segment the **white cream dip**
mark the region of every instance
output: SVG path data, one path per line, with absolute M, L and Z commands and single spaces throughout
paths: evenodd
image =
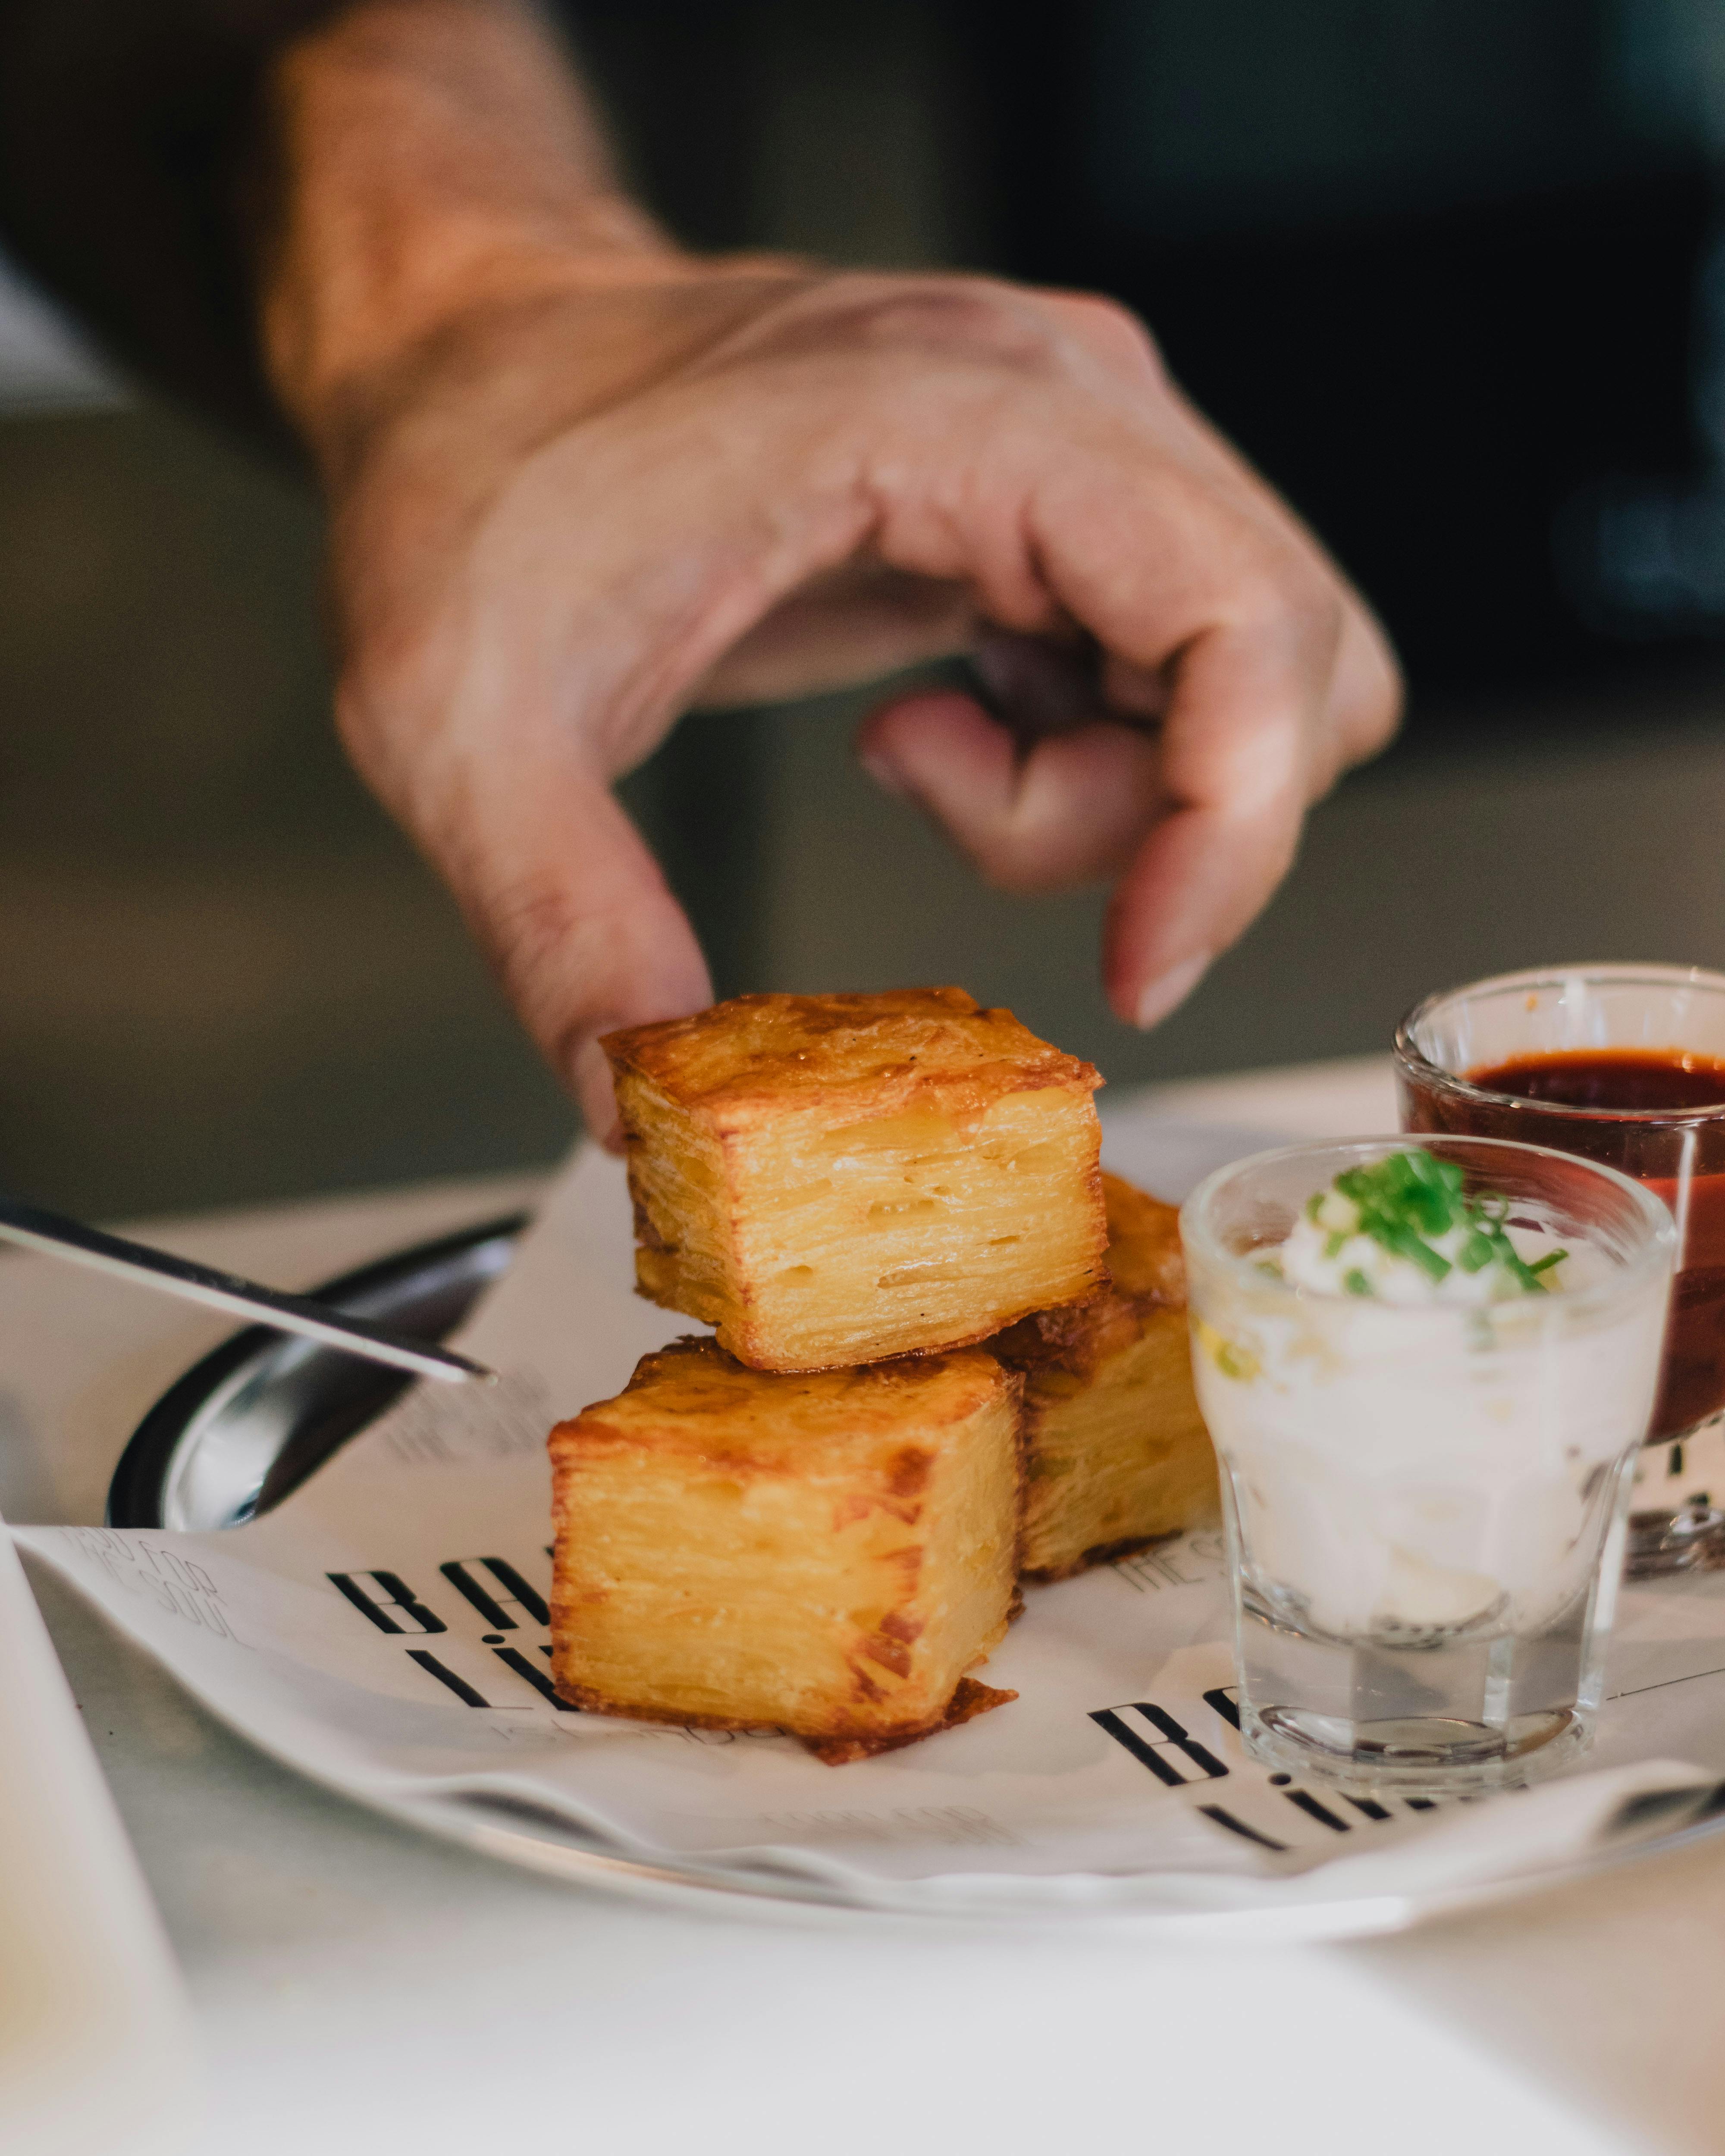
M 1255 1253 L 1262 1290 L 1247 1271 L 1209 1322 L 1194 1322 L 1194 1368 L 1200 1404 L 1230 1485 L 1245 1571 L 1261 1594 L 1296 1621 L 1335 1637 L 1439 1635 L 1456 1627 L 1521 1631 L 1551 1620 L 1584 1585 L 1597 1553 L 1599 1507 L 1611 1503 L 1616 1466 L 1643 1436 L 1665 1326 L 1663 1278 L 1615 1297 L 1587 1292 L 1611 1277 L 1605 1255 L 1521 1226 L 1504 1229 L 1522 1263 L 1534 1265 L 1559 1246 L 1570 1251 L 1528 1291 L 1496 1263 L 1468 1272 L 1454 1261 L 1440 1280 L 1367 1235 L 1355 1234 L 1330 1193 L 1278 1245 Z M 1453 1261 L 1462 1229 L 1430 1245 Z

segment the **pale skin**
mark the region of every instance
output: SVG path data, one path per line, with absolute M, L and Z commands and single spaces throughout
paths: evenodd
M 329 501 L 340 731 L 359 770 L 451 886 L 522 1019 L 602 1137 L 616 1120 L 598 1036 L 613 1028 L 686 1013 L 711 999 L 696 937 L 610 790 L 691 707 L 756 703 L 862 681 L 941 654 L 975 651 L 1011 726 L 954 690 L 896 695 L 865 723 L 857 751 L 875 780 L 933 816 L 993 884 L 1024 892 L 1109 881 L 1102 973 L 1121 1019 L 1154 1024 L 1256 915 L 1293 860 L 1305 808 L 1394 731 L 1399 694 L 1394 660 L 1371 614 L 1301 523 L 1179 394 L 1142 326 L 1110 301 L 962 275 L 839 272 L 773 257 L 693 258 L 620 193 L 600 129 L 567 59 L 516 0 L 366 0 L 281 55 L 273 75 L 271 212 L 259 259 L 263 341 L 274 388 L 317 461 Z

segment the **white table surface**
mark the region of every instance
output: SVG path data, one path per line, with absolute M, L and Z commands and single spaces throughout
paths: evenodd
M 1594 1881 L 1395 1939 L 1322 1947 L 1177 1948 L 1081 1927 L 1022 1930 L 811 1912 L 685 1911 L 531 1877 L 394 1827 L 278 1768 L 224 1731 L 37 1567 L 32 1579 L 192 1992 L 209 2077 L 209 2124 L 186 2128 L 187 2156 L 218 2151 L 635 2156 L 635 2152 L 992 2152 L 1131 2148 L 1450 2156 L 1456 2151 L 1717 2152 L 1725 2143 L 1725 1844 L 1641 1861 Z M 134 1290 L 21 1255 L 0 1258 L 0 1512 L 16 1521 L 96 1521 L 116 1452 L 143 1409 L 223 1327 Z M 155 1226 L 187 1252 L 292 1286 L 511 1205 L 531 1185 L 486 1180 Z M 1312 1134 L 1394 1127 L 1386 1065 L 1371 1060 L 1163 1090 L 1172 1114 Z

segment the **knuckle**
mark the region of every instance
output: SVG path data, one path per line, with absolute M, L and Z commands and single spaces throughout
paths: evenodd
M 825 321 L 831 331 L 849 345 L 968 360 L 1017 371 L 1038 372 L 1055 364 L 1061 345 L 1061 331 L 1029 295 L 1003 281 L 977 276 L 934 275 L 883 280 L 860 277 L 836 279 L 829 290 Z
M 1341 716 L 1339 747 L 1344 761 L 1362 761 L 1377 754 L 1394 739 L 1400 729 L 1404 712 L 1404 694 L 1399 675 L 1393 668 L 1385 667 L 1379 678 L 1365 693 L 1357 692 Z
M 1390 739 L 1400 726 L 1405 703 L 1405 685 L 1401 670 L 1386 641 L 1373 629 L 1371 638 L 1373 680 L 1366 701 L 1366 722 L 1373 746 L 1380 746 Z
M 1296 570 L 1273 555 L 1261 554 L 1235 565 L 1231 578 L 1231 613 L 1235 622 L 1258 638 L 1291 639 L 1307 614 L 1310 603 Z
M 1282 565 L 1283 609 L 1289 618 L 1300 623 L 1309 638 L 1334 645 L 1340 644 L 1348 608 L 1343 588 L 1328 564 L 1306 547 L 1291 549 Z
M 1403 700 L 1399 691 L 1386 694 L 1367 711 L 1357 731 L 1362 753 L 1368 754 L 1384 747 L 1393 739 L 1399 729 L 1403 715 Z
M 1075 322 L 1091 339 L 1117 358 L 1137 366 L 1160 377 L 1165 371 L 1160 346 L 1143 320 L 1123 305 L 1101 294 L 1081 293 L 1066 296 L 1065 303 Z
M 1342 647 L 1349 607 L 1343 586 L 1327 564 L 1307 547 L 1286 544 L 1271 547 L 1240 568 L 1234 594 L 1239 618 L 1261 633 L 1286 643 L 1292 653 L 1331 661 Z
M 474 920 L 481 944 L 508 998 L 554 1065 L 561 1069 L 592 1036 L 595 992 L 607 986 L 604 954 L 614 943 L 612 922 L 579 903 L 575 894 L 553 874 L 523 876 L 486 898 Z
M 572 954 L 598 925 L 583 915 L 568 888 L 555 875 L 525 875 L 490 895 L 484 906 L 483 934 L 497 968 L 512 993 L 526 1003 L 543 993 L 551 978 L 565 971 Z

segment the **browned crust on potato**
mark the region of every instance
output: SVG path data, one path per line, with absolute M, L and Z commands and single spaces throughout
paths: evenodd
M 1107 1269 L 1117 1292 L 1147 1307 L 1185 1308 L 1187 1298 L 1186 1276 L 1178 1208 L 1142 1190 L 1123 1178 L 1105 1170 L 1099 1172 L 1109 1240 Z
M 1089 1377 L 1106 1357 L 1132 1342 L 1153 1310 L 1185 1308 L 1186 1286 L 1178 1210 L 1104 1170 L 1099 1177 L 1110 1238 L 1105 1260 L 1107 1281 L 1084 1298 L 1039 1311 L 1001 1330 L 988 1339 L 988 1351 L 1033 1380 L 1040 1373 L 1061 1369 L 1077 1379 Z
M 842 1409 L 858 1435 L 892 1433 L 910 1405 L 925 1425 L 966 1421 L 999 1387 L 994 1368 L 973 1348 L 961 1348 L 807 1373 L 758 1373 L 730 1355 L 711 1337 L 691 1335 L 641 1357 L 622 1394 L 589 1405 L 553 1427 L 547 1442 L 554 1466 L 566 1450 L 602 1445 L 706 1451 L 715 1424 L 724 1431 L 723 1455 L 740 1466 L 783 1472 L 794 1463 L 798 1439 L 786 1434 L 787 1390 L 794 1406 L 799 1380 L 809 1402 Z M 886 1495 L 906 1502 L 914 1499 L 927 1481 L 930 1463 L 925 1449 L 908 1444 L 896 1455 Z M 786 1389 L 762 1393 L 762 1376 L 783 1379 Z M 1015 1390 L 1023 1384 L 1018 1372 L 1000 1373 Z
M 628 1720 L 663 1726 L 704 1728 L 729 1732 L 789 1734 L 775 1725 L 684 1711 L 672 1712 L 614 1702 L 602 1693 L 565 1681 L 553 1673 L 553 1688 L 560 1698 L 581 1711 L 611 1719 Z
M 803 1378 L 762 1377 L 730 1358 L 711 1339 L 691 1337 L 643 1356 L 625 1392 L 557 1425 L 550 1435 L 557 1557 L 552 1599 L 552 1680 L 561 1697 L 588 1712 L 662 1725 L 734 1731 L 773 1727 L 810 1743 L 849 1746 L 855 1758 L 880 1744 L 906 1743 L 947 1723 L 932 1712 L 931 1685 L 921 1679 L 916 1698 L 895 1708 L 885 1681 L 907 1678 L 928 1618 L 915 1604 L 927 1551 L 919 1544 L 883 1548 L 870 1562 L 887 1577 L 876 1599 L 891 1604 L 841 1643 L 847 1677 L 791 1726 L 773 1719 L 764 1699 L 746 1714 L 713 1712 L 614 1696 L 610 1676 L 564 1656 L 583 1606 L 605 1599 L 605 1590 L 572 1579 L 566 1538 L 578 1529 L 571 1476 L 597 1460 L 628 1472 L 663 1457 L 743 1476 L 803 1477 L 810 1463 L 833 1484 L 830 1502 L 834 1530 L 874 1511 L 916 1529 L 927 1501 L 940 1429 L 989 1412 L 1010 1449 L 1014 1481 L 1021 1471 L 1020 1377 L 975 1349 L 910 1368 L 864 1366 Z M 1001 1589 L 1019 1607 L 1013 1577 L 1019 1505 L 1009 1491 L 1002 1518 Z M 983 1651 L 1005 1631 L 1004 1611 Z
M 616 1078 L 626 1140 L 629 1137 L 629 1081 L 636 1077 L 718 1129 L 737 1129 L 772 1116 L 810 1110 L 840 1114 L 852 1097 L 867 1118 L 891 1116 L 935 1098 L 950 1115 L 984 1107 L 1006 1093 L 1045 1087 L 1095 1091 L 1103 1082 L 1095 1067 L 1042 1041 L 1004 1009 L 984 1009 L 962 989 L 949 987 L 813 996 L 764 993 L 740 996 L 687 1017 L 615 1031 L 601 1040 Z
M 961 1678 L 942 1718 L 912 1730 L 859 1737 L 800 1738 L 803 1747 L 828 1766 L 842 1765 L 903 1748 L 957 1726 L 1018 1698 L 1017 1691 L 994 1688 L 968 1676 Z
M 1157 1534 L 1120 1539 L 1091 1547 L 1064 1565 L 1027 1569 L 1019 1573 L 1021 1580 L 1037 1585 L 1056 1584 L 1104 1564 L 1117 1563 L 1162 1543 L 1177 1538 L 1173 1534 Z
M 752 1368 L 790 1376 L 982 1344 L 1034 1311 L 1083 1307 L 1106 1289 L 1106 1208 L 1096 1159 L 1100 1132 L 1091 1095 L 1101 1081 L 1093 1068 L 1036 1039 L 1009 1012 L 983 1009 L 961 989 L 934 988 L 865 995 L 742 997 L 689 1017 L 607 1035 L 636 1213 L 636 1290 L 646 1298 L 715 1325 L 726 1349 Z M 1060 1178 L 1045 1165 L 1034 1202 L 1047 1210 L 1055 1243 L 982 1265 L 971 1292 L 945 1280 L 925 1303 L 896 1274 L 877 1312 L 861 1301 L 803 1308 L 790 1281 L 798 1253 L 774 1242 L 768 1223 L 784 1190 L 815 1173 L 799 1151 L 867 1131 L 866 1152 L 891 1152 L 896 1125 L 907 1117 L 904 1147 L 963 1151 L 968 1132 L 993 1118 L 1016 1130 L 1034 1126 L 1059 1146 Z M 862 1163 L 837 1176 L 826 1234 L 887 1181 L 898 1196 L 899 1167 Z M 886 1224 L 870 1242 L 904 1260 L 905 1226 Z M 1011 1196 L 1004 1178 L 991 1194 L 1004 1213 Z
M 839 1765 L 908 1746 L 1019 1698 L 1016 1691 L 998 1689 L 962 1676 L 942 1717 L 911 1728 L 865 1734 L 811 1735 L 756 1722 L 682 1712 L 670 1712 L 614 1702 L 588 1688 L 553 1681 L 558 1697 L 584 1712 L 661 1726 L 701 1728 L 734 1732 L 790 1735 L 826 1764 Z
M 1109 1299 L 1109 1286 L 1104 1280 L 1085 1289 L 1068 1301 L 1045 1306 L 1004 1328 L 991 1324 L 962 1337 L 945 1338 L 936 1344 L 878 1355 L 865 1365 L 829 1363 L 803 1366 L 763 1360 L 753 1362 L 729 1350 L 742 1366 L 769 1375 L 814 1376 L 860 1367 L 876 1368 L 898 1364 L 910 1364 L 980 1347 L 1013 1368 L 1021 1369 L 1030 1367 L 1029 1357 L 1016 1361 L 1000 1343 L 1011 1333 L 1045 1319 L 1056 1322 L 1075 1317 Z M 681 1306 L 638 1286 L 635 1292 L 643 1299 L 675 1312 Z

